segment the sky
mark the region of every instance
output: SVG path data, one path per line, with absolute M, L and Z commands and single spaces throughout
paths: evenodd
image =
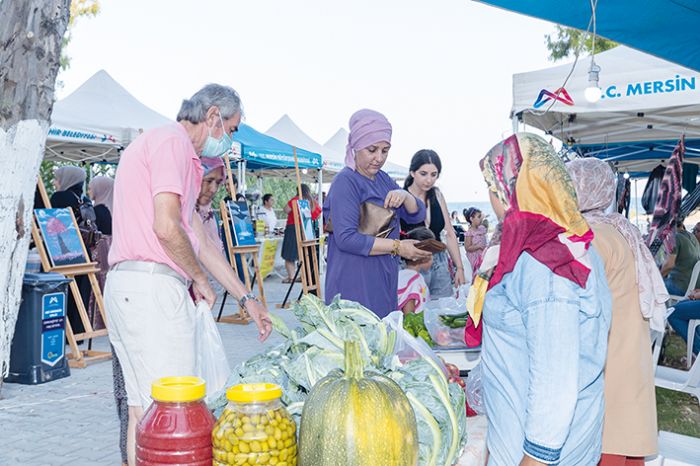
M 183 98 L 188 98 L 206 83 L 215 82 L 234 87 L 242 97 L 246 123 L 264 132 L 286 113 L 310 136 L 322 144 L 347 123 L 351 113 L 364 107 L 383 112 L 394 126 L 390 161 L 407 166 L 417 149 L 436 149 L 444 165 L 439 184 L 448 202 L 484 201 L 488 195 L 477 162 L 492 146 L 511 133 L 512 74 L 549 67 L 544 35 L 555 31 L 552 24 L 467 0 L 339 0 L 200 0 L 193 2 L 178 0 L 101 0 L 102 11 L 96 18 L 81 18 L 76 24 L 67 52 L 72 66 L 58 76 L 64 85 L 56 94 L 60 100 L 102 68 L 144 104 L 173 119 Z

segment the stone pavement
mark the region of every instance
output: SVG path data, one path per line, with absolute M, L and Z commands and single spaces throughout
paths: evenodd
M 119 425 L 112 390 L 112 361 L 104 361 L 90 365 L 84 369 L 71 369 L 71 376 L 66 378 L 39 385 L 4 384 L 0 397 L 0 466 L 34 465 L 121 465 L 119 449 Z M 235 365 L 262 351 L 265 347 L 277 345 L 281 341 L 274 333 L 263 345 L 258 341 L 256 327 L 252 323 L 247 326 L 228 324 L 218 324 L 231 366 Z M 276 309 L 274 304 L 282 302 L 288 285 L 282 285 L 277 277 L 270 277 L 265 282 L 265 292 L 270 311 L 294 327 L 296 319 L 290 311 Z M 107 338 L 95 339 L 94 348 L 98 350 L 109 350 Z M 233 300 L 228 298 L 223 315 L 235 312 Z M 291 296 L 296 299 L 302 285 L 296 284 Z

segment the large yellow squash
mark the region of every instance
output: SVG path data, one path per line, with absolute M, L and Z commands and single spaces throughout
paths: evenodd
M 345 346 L 345 371 L 334 371 L 317 383 L 311 391 L 304 405 L 300 429 L 299 466 L 416 466 L 418 459 L 418 435 L 413 409 L 401 388 L 392 380 L 376 373 L 364 372 L 359 345 L 356 341 L 346 341 Z

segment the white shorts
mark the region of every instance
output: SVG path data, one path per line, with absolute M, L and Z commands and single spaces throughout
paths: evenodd
M 141 406 L 145 410 L 151 403 L 151 383 L 161 377 L 195 375 L 195 306 L 185 285 L 175 277 L 157 273 L 141 271 L 111 270 L 107 275 L 104 296 L 110 340 L 122 367 L 129 406 Z

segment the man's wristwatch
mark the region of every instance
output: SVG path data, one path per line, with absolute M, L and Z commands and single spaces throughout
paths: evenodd
M 251 293 L 247 293 L 249 294 L 246 294 L 242 297 L 238 301 L 240 308 L 245 309 L 246 303 L 250 300 L 258 302 L 260 302 L 258 298 L 253 294 Z

